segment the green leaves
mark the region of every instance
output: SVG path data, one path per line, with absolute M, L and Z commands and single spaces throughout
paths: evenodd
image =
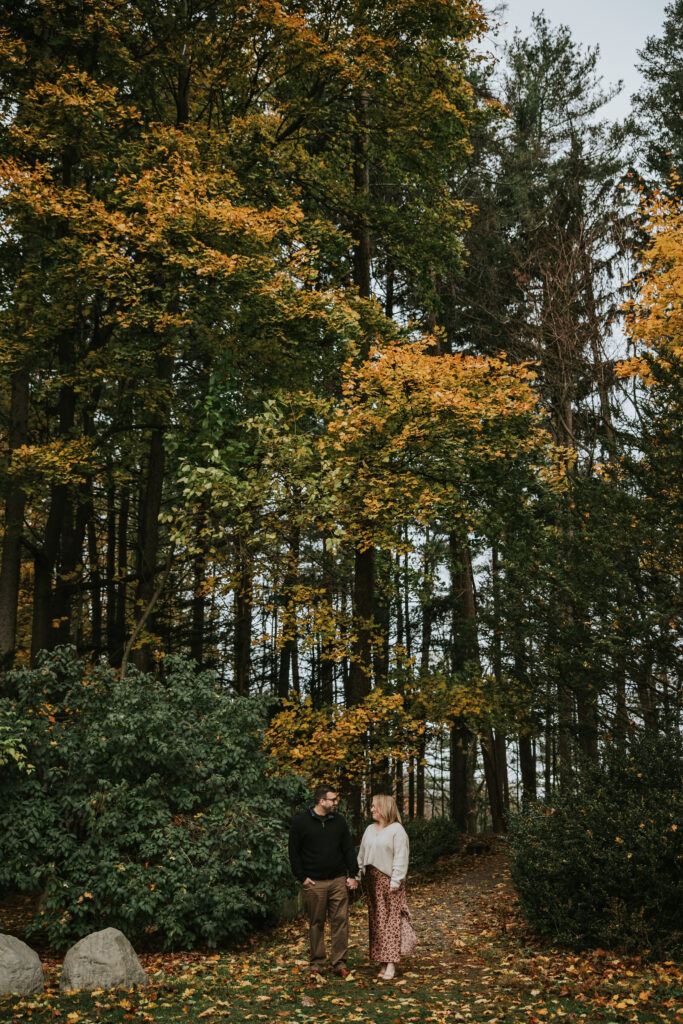
M 165 947 L 213 945 L 241 935 L 271 912 L 292 886 L 284 843 L 289 816 L 301 794 L 295 778 L 267 778 L 261 747 L 267 707 L 261 700 L 236 699 L 217 685 L 213 677 L 177 659 L 167 659 L 163 680 L 130 670 L 122 683 L 110 669 L 88 669 L 65 651 L 58 651 L 36 670 L 16 673 L 23 715 L 31 720 L 24 743 L 37 771 L 28 778 L 6 765 L 0 773 L 0 883 L 29 893 L 40 887 L 45 893 L 35 930 L 46 933 L 51 943 L 60 947 L 98 927 L 117 926 L 132 939 Z
M 683 788 L 683 749 L 679 740 L 645 737 L 627 753 L 607 752 L 602 767 L 585 765 L 570 793 L 555 795 L 521 810 L 511 821 L 512 874 L 525 915 L 533 926 L 556 939 L 582 947 L 598 945 L 638 952 L 647 948 L 670 954 L 680 949 L 682 940 L 678 895 L 683 859 L 683 841 L 679 834 Z
M 20 718 L 8 701 L 1 701 L 0 706 L 0 768 L 12 762 L 22 770 L 28 773 L 34 772 L 34 767 L 26 761 L 26 737 L 31 723 L 26 719 Z

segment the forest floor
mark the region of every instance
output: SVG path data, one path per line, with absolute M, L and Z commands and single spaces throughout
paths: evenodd
M 28 998 L 0 997 L 1 1024 L 120 1024 L 167 1024 L 172 1021 L 232 1024 L 243 1021 L 396 1024 L 469 1022 L 473 1024 L 593 1024 L 668 1024 L 683 1023 L 683 971 L 680 964 L 622 956 L 602 950 L 579 954 L 543 944 L 529 934 L 519 919 L 504 856 L 495 854 L 481 857 L 458 857 L 442 861 L 435 873 L 410 886 L 409 901 L 420 942 L 417 953 L 402 963 L 394 982 L 378 981 L 377 968 L 368 958 L 366 912 L 362 901 L 353 906 L 351 917 L 350 976 L 345 980 L 329 975 L 316 982 L 308 981 L 306 927 L 302 918 L 260 934 L 233 951 L 212 955 L 196 953 L 140 956 L 151 986 L 141 989 L 59 995 L 60 960 L 44 960 L 47 973 L 45 994 Z

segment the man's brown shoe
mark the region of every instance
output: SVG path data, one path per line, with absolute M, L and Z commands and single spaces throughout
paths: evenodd
M 351 972 L 346 966 L 340 965 L 335 969 L 334 973 L 343 979 L 347 978 Z

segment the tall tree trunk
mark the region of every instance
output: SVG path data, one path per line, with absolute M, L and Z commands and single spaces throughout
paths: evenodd
M 19 480 L 9 476 L 5 500 L 4 531 L 2 543 L 2 561 L 0 567 L 0 671 L 10 666 L 14 656 L 16 640 L 17 616 L 19 597 L 25 494 Z M 28 369 L 23 368 L 12 374 L 8 434 L 8 469 L 12 469 L 13 453 L 28 441 L 29 375 Z
M 202 498 L 198 512 L 197 529 L 198 534 L 197 547 L 192 559 L 193 582 L 191 604 L 190 655 L 201 669 L 204 662 L 205 636 L 206 592 L 205 593 L 207 565 L 206 545 L 204 534 L 208 514 L 206 498 Z
M 422 636 L 419 674 L 421 681 L 425 679 L 429 672 L 431 652 L 432 633 L 434 618 L 434 608 L 431 600 L 422 601 Z M 416 761 L 416 813 L 419 818 L 424 817 L 425 803 L 425 762 L 426 746 L 424 734 L 419 739 Z
M 87 527 L 89 497 L 79 490 L 76 502 L 68 497 L 64 504 L 62 526 L 60 532 L 59 562 L 55 582 L 52 604 L 54 623 L 53 641 L 59 644 L 67 644 L 72 640 L 71 631 L 72 603 L 75 595 L 82 587 L 81 567 L 83 560 L 84 540 Z
M 94 660 L 98 660 L 102 652 L 103 642 L 102 579 L 95 518 L 94 503 L 92 496 L 92 480 L 88 480 L 88 486 L 90 501 L 87 511 L 87 535 L 88 559 L 90 568 L 91 648 Z
M 597 694 L 593 684 L 585 682 L 583 686 L 579 685 L 576 690 L 577 720 L 579 742 L 583 755 L 596 763 L 598 759 L 598 705 Z
M 470 802 L 468 760 L 468 749 L 472 735 L 463 718 L 458 718 L 451 727 L 449 737 L 450 810 L 451 819 L 462 833 L 470 832 Z
M 426 748 L 426 742 L 424 734 L 418 739 L 417 750 L 416 809 L 416 814 L 418 818 L 424 818 L 425 814 L 425 770 Z
M 525 803 L 536 798 L 537 794 L 536 785 L 536 767 L 531 736 L 525 732 L 520 732 L 518 736 L 519 759 L 522 784 L 522 802 Z
M 358 704 L 369 692 L 371 687 L 371 634 L 375 592 L 375 547 L 357 545 L 354 558 L 353 611 L 355 642 L 352 647 L 349 689 L 346 702 L 350 705 Z M 357 226 L 357 239 L 354 249 L 354 282 L 362 298 L 369 298 L 371 294 L 371 250 L 370 233 L 366 209 L 370 193 L 370 169 L 367 151 L 367 139 L 365 129 L 367 124 L 369 99 L 367 92 L 363 90 L 356 98 L 356 110 L 359 126 L 354 141 L 354 160 L 353 164 L 354 186 L 360 209 Z M 369 350 L 369 340 L 363 347 L 362 357 L 366 355 Z
M 155 595 L 159 552 L 159 522 L 165 473 L 164 437 L 167 425 L 168 412 L 165 407 L 155 411 L 153 416 L 144 486 L 141 492 L 138 521 L 135 607 L 137 620 L 150 605 Z M 152 666 L 152 649 L 148 643 L 143 643 L 131 655 L 131 660 L 142 671 L 149 671 Z M 157 359 L 157 377 L 162 383 L 170 385 L 173 371 L 172 357 L 163 355 Z
M 201 669 L 203 664 L 205 617 L 205 606 L 206 600 L 204 591 L 206 567 L 206 559 L 204 550 L 196 551 L 192 560 L 193 582 L 192 587 L 191 610 L 190 643 L 190 656 Z
M 397 597 L 396 610 L 397 648 L 405 648 L 405 639 L 403 606 L 400 565 L 400 558 L 398 555 L 393 570 L 395 577 L 395 589 Z M 403 813 L 404 803 L 403 770 L 403 761 L 398 757 L 394 762 L 395 796 L 399 811 Z
M 60 542 L 65 525 L 70 523 L 70 491 L 66 484 L 58 484 L 51 487 L 50 504 L 42 546 L 34 554 L 34 570 L 35 574 L 31 658 L 34 665 L 40 650 L 51 648 L 53 639 L 53 579 L 59 553 Z M 75 421 L 76 398 L 73 386 L 69 383 L 62 383 L 59 393 L 58 408 L 58 437 L 70 437 Z M 60 371 L 65 374 L 73 366 L 74 350 L 72 339 L 64 333 L 58 340 L 58 351 Z
M 416 795 L 415 778 L 415 758 L 411 755 L 408 760 L 408 814 L 409 820 L 413 820 L 415 816 L 415 799 Z
M 502 775 L 501 765 L 499 763 L 500 752 L 497 746 L 494 731 L 490 726 L 483 731 L 480 741 L 485 776 L 489 799 L 492 822 L 492 830 L 497 833 L 502 833 L 505 829 L 504 806 L 504 793 L 501 785 Z
M 352 706 L 357 705 L 370 693 L 372 670 L 372 635 L 375 581 L 375 550 L 372 546 L 364 549 L 356 548 L 354 556 L 353 605 L 353 616 L 355 641 L 352 645 L 352 656 L 349 677 L 349 686 L 347 696 L 347 705 Z
M 519 760 L 522 783 L 522 802 L 537 798 L 536 762 L 534 748 L 534 743 L 531 733 L 521 729 L 518 735 Z M 531 692 L 528 661 L 524 638 L 519 634 L 516 623 L 513 627 L 513 652 L 515 677 L 522 686 L 523 691 Z M 521 605 L 518 610 L 520 619 L 523 615 L 524 609 Z
M 111 620 L 108 606 L 108 655 L 110 663 L 113 667 L 120 667 L 126 642 L 127 623 L 126 616 L 128 597 L 128 530 L 130 510 L 130 495 L 128 487 L 124 487 L 120 501 L 117 532 L 114 524 L 117 540 L 116 563 L 116 580 L 112 578 L 111 599 Z M 115 554 L 112 549 L 112 561 Z
M 347 702 L 349 706 L 360 703 L 370 691 L 372 683 L 372 618 L 374 607 L 375 573 L 375 547 L 357 544 L 354 556 L 354 577 L 352 598 L 354 641 L 352 645 Z M 354 189 L 358 203 L 353 260 L 354 282 L 362 299 L 371 296 L 371 241 L 368 217 L 368 205 L 370 198 L 370 167 L 368 155 L 367 133 L 369 94 L 363 89 L 355 98 L 355 104 L 358 128 L 353 141 L 353 169 Z M 350 788 L 349 799 L 354 828 L 358 830 L 361 820 L 361 791 L 359 786 L 353 784 Z M 361 359 L 369 352 L 369 336 L 362 346 Z
M 500 591 L 501 583 L 500 579 L 501 573 L 498 546 L 494 544 L 492 550 L 492 579 L 494 620 L 493 663 L 494 677 L 497 694 L 501 694 L 503 687 L 502 662 L 502 615 Z M 506 750 L 506 738 L 500 729 L 496 729 L 494 735 L 495 760 L 497 796 L 496 801 L 502 801 L 505 813 L 509 812 L 509 786 Z
M 642 661 L 636 668 L 634 673 L 639 703 L 645 729 L 648 733 L 654 733 L 658 730 L 659 724 L 658 703 L 655 678 L 653 669 L 654 659 L 652 651 L 648 648 Z
M 390 644 L 390 603 L 387 593 L 390 584 L 391 562 L 384 553 L 378 552 L 376 556 L 376 575 L 380 584 L 376 588 L 373 616 L 377 640 L 373 650 L 373 659 L 374 677 L 377 684 L 386 684 L 389 674 Z
M 328 706 L 332 704 L 334 699 L 334 661 L 329 655 L 330 638 L 324 637 L 321 648 L 320 673 L 320 701 L 323 706 Z M 334 606 L 334 553 L 329 549 L 328 540 L 328 535 L 323 535 L 322 542 L 322 576 L 323 598 L 326 607 L 329 611 L 330 620 L 332 619 Z
M 249 692 L 251 667 L 252 614 L 253 594 L 253 577 L 251 561 L 244 539 L 239 535 L 236 539 L 237 578 L 234 592 L 234 685 L 238 694 L 246 696 Z
M 164 429 L 160 426 L 153 429 L 150 441 L 144 488 L 140 496 L 139 504 L 136 558 L 136 569 L 137 583 L 135 595 L 136 620 L 142 614 L 151 600 L 155 590 L 159 544 L 159 518 L 165 469 L 164 444 Z M 142 671 L 149 671 L 152 665 L 152 650 L 147 642 L 132 652 L 131 661 Z
M 289 549 L 287 557 L 287 567 L 283 584 L 284 607 L 282 621 L 282 626 L 284 641 L 280 654 L 277 695 L 281 699 L 287 698 L 290 688 L 290 667 L 292 672 L 292 688 L 299 693 L 297 619 L 293 593 L 298 579 L 300 532 L 297 526 L 292 532 L 289 542 Z
M 34 552 L 34 583 L 31 648 L 31 662 L 34 666 L 41 650 L 50 649 L 52 645 L 53 615 L 52 599 L 53 593 L 53 576 L 58 550 L 60 529 L 63 521 L 63 507 L 66 501 L 66 487 L 62 485 L 54 485 L 51 490 L 50 506 L 41 547 Z
M 451 613 L 450 662 L 452 672 L 462 672 L 468 663 L 478 661 L 478 648 L 476 632 L 476 608 L 473 581 L 469 551 L 461 538 L 454 532 L 450 532 L 449 538 L 450 603 Z M 451 816 L 461 830 L 468 831 L 470 816 L 470 806 L 469 779 L 467 754 L 472 736 L 462 717 L 457 716 L 451 725 L 450 740 L 450 794 Z
M 626 662 L 621 649 L 618 653 L 615 668 L 615 712 L 612 730 L 615 745 L 620 752 L 625 749 L 628 726 L 628 714 L 626 700 Z
M 570 685 L 564 678 L 559 678 L 557 684 L 557 701 L 558 713 L 557 736 L 557 765 L 561 792 L 567 792 L 570 784 L 572 772 L 571 739 L 573 711 L 572 691 Z

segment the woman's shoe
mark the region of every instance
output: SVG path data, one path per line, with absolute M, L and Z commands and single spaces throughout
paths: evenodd
M 392 963 L 388 963 L 382 975 L 384 980 L 392 980 L 395 975 L 395 965 Z

